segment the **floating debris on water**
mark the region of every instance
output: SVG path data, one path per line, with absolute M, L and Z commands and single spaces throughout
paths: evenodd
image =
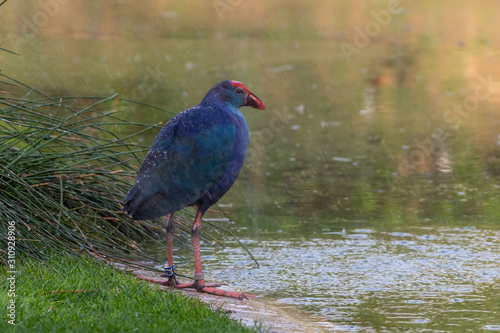
M 340 125 L 342 123 L 339 121 L 335 121 L 329 122 L 325 121 L 321 121 L 320 124 L 322 128 L 329 127 L 335 127 Z
M 351 162 L 352 160 L 351 158 L 339 157 L 333 157 L 333 161 L 344 162 Z
M 287 65 L 280 66 L 271 68 L 270 71 L 274 73 L 278 73 L 288 71 L 290 71 L 294 69 L 294 65 L 290 64 L 287 64 Z
M 305 107 L 304 104 L 300 104 L 300 105 L 294 107 L 294 110 L 300 114 L 304 114 Z

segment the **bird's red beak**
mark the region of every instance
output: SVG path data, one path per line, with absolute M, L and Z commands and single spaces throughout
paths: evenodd
M 242 83 L 241 82 L 232 80 L 231 82 L 233 86 L 237 87 L 241 87 L 243 89 L 247 92 L 247 97 L 246 95 L 245 104 L 242 106 L 249 106 L 253 108 L 264 110 L 265 110 L 265 106 L 263 103 L 256 95 L 249 91 L 247 87 Z
M 251 92 L 248 92 L 247 97 L 246 97 L 244 106 L 249 106 L 257 109 L 264 110 L 265 110 L 265 106 L 261 100 L 255 95 Z

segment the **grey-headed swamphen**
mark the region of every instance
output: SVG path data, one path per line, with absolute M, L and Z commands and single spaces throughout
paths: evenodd
M 265 109 L 263 102 L 238 81 L 226 80 L 217 84 L 209 90 L 199 105 L 184 111 L 172 118 L 159 133 L 141 166 L 134 185 L 125 198 L 123 210 L 136 220 L 144 220 L 169 215 L 166 223 L 167 239 L 168 265 L 164 270 L 169 278 L 166 284 L 179 288 L 194 288 L 200 292 L 236 298 L 253 297 L 250 295 L 216 289 L 221 284 L 206 284 L 201 264 L 200 243 L 201 222 L 203 214 L 224 195 L 234 183 L 240 172 L 246 155 L 249 139 L 248 125 L 239 107 L 248 106 L 258 109 Z M 197 206 L 197 213 L 191 230 L 195 264 L 194 283 L 177 283 L 173 258 L 174 212 L 189 206 Z

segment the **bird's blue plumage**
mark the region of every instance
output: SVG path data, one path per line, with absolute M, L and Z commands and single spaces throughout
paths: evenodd
M 135 219 L 150 219 L 166 215 L 191 205 L 195 206 L 204 211 L 218 201 L 230 188 L 238 176 L 244 161 L 248 145 L 248 129 L 245 119 L 239 110 L 239 106 L 248 105 L 246 100 L 239 96 L 230 80 L 225 80 L 213 87 L 207 94 L 200 104 L 177 115 L 169 121 L 157 136 L 140 169 L 134 186 L 124 200 L 124 209 Z

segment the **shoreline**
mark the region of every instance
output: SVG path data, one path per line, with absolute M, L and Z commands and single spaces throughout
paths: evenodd
M 253 299 L 240 300 L 208 294 L 200 293 L 196 291 L 187 289 L 175 289 L 178 291 L 190 297 L 197 298 L 209 306 L 215 311 L 221 309 L 227 312 L 231 318 L 238 321 L 243 325 L 249 327 L 254 327 L 256 322 L 262 323 L 262 327 L 270 332 L 282 332 L 286 333 L 293 332 L 330 332 L 335 330 L 335 326 L 331 323 L 307 315 L 300 316 L 300 311 L 293 314 L 288 310 L 277 307 L 270 302 L 266 302 L 264 298 L 259 296 Z M 164 279 L 159 272 L 155 272 L 128 266 L 120 263 L 113 263 L 114 268 L 133 273 L 134 275 L 157 279 Z M 158 286 L 162 290 L 171 290 L 171 288 L 151 282 L 144 281 L 150 284 Z

